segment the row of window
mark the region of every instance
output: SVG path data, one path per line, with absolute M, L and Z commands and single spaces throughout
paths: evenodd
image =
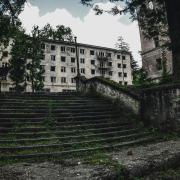
M 124 85 L 128 85 L 128 82 L 126 81 L 124 81 Z M 121 81 L 118 82 L 120 83 L 118 84 L 123 85 L 123 82 Z
M 71 73 L 76 73 L 76 68 L 75 67 L 71 67 Z M 61 72 L 66 72 L 66 67 L 61 66 L 63 67 L 61 67 Z M 85 69 L 84 68 L 80 68 L 80 72 L 83 74 L 85 74 Z M 91 69 L 91 74 L 95 75 L 93 74 L 95 74 L 95 69 Z
M 50 79 L 51 77 L 51 82 L 54 83 L 56 83 L 57 79 L 55 76 L 51 76 Z M 67 78 L 65 77 L 61 77 L 61 83 L 67 83 Z M 75 78 L 71 78 L 71 83 L 76 83 L 76 82 Z M 124 85 L 128 85 L 128 82 L 126 81 L 125 80 Z M 122 81 L 118 81 L 120 82 L 118 83 L 122 85 Z M 45 81 L 45 77 L 43 77 L 43 81 Z
M 51 66 L 50 69 L 53 73 L 54 72 L 56 71 L 56 66 Z M 71 73 L 76 73 L 76 68 L 75 67 L 71 67 Z M 62 66 L 61 67 L 61 72 L 66 72 L 66 67 Z M 83 74 L 85 74 L 85 69 L 84 68 L 80 68 L 80 72 Z M 43 66 L 42 66 L 43 68 L 45 67 Z
M 71 53 L 75 53 L 76 52 L 75 48 L 71 47 L 67 47 L 67 49 L 65 46 L 61 46 L 61 52 L 71 51 Z M 111 57 L 112 55 L 112 53 L 107 53 L 107 54 L 104 52 L 99 52 L 99 55 L 102 56 L 108 55 L 107 56 L 107 57 Z M 85 49 L 79 49 L 79 53 L 84 55 L 85 53 Z M 51 45 L 51 51 L 55 51 L 56 50 L 56 46 L 55 45 Z M 93 50 L 91 50 L 89 51 L 90 55 L 94 56 L 95 55 L 95 51 Z M 122 55 L 122 59 L 125 60 L 126 58 L 126 56 L 124 55 Z M 117 55 L 117 59 L 120 59 L 121 57 L 121 55 Z M 42 49 L 45 49 L 45 45 L 42 45 Z
M 123 77 L 127 77 L 127 73 L 118 72 L 118 76 L 121 77 L 122 77 L 123 74 Z M 113 76 L 113 71 L 109 71 L 109 75 L 112 76 Z
M 66 67 L 62 66 L 61 67 L 61 72 L 65 73 L 66 71 Z M 71 67 L 71 73 L 76 73 L 76 68 L 75 67 Z M 85 68 L 80 68 L 80 72 L 83 74 L 85 74 Z M 55 66 L 51 66 L 51 71 L 55 71 L 56 67 Z M 95 69 L 91 69 L 91 74 L 94 75 L 95 73 Z M 109 71 L 109 75 L 112 76 L 113 75 L 113 71 Z M 120 77 L 122 77 L 122 72 L 119 72 L 118 75 Z M 127 77 L 127 73 L 123 73 L 123 77 Z
M 123 64 L 123 65 L 122 67 L 122 64 L 118 63 L 117 66 L 118 68 L 122 68 L 123 67 L 124 69 L 127 68 L 127 64 Z M 109 61 L 108 66 L 112 66 L 112 62 L 110 62 Z
M 56 83 L 57 79 L 55 76 L 51 76 L 50 79 L 51 77 L 51 82 L 54 83 Z M 67 83 L 67 78 L 65 77 L 61 77 L 61 83 Z M 74 78 L 71 78 L 71 83 L 75 83 L 76 82 Z M 43 81 L 45 81 L 45 77 L 43 77 Z
M 66 48 L 65 46 L 61 46 L 61 52 L 66 52 L 66 50 L 71 51 L 71 53 L 75 53 L 76 52 L 75 48 L 71 47 Z M 55 51 L 56 50 L 56 46 L 55 45 L 51 45 L 51 51 Z M 85 49 L 79 49 L 80 54 L 85 54 Z M 90 55 L 95 55 L 95 51 L 94 50 L 90 50 Z M 45 49 L 45 45 L 42 45 L 42 49 Z
M 65 56 L 61 56 L 61 62 L 66 62 L 66 57 Z M 55 55 L 51 55 L 51 61 L 55 61 L 56 60 L 56 56 Z M 80 58 L 80 62 L 81 64 L 85 64 L 85 59 L 84 58 Z M 71 57 L 71 63 L 75 63 L 75 58 L 73 57 Z M 95 60 L 91 60 L 91 65 L 95 65 Z M 122 64 L 118 63 L 117 67 L 118 65 L 118 68 L 120 68 L 122 67 Z M 108 66 L 112 66 L 112 62 L 110 62 L 109 61 Z M 128 66 L 125 64 L 123 64 L 123 68 L 126 68 Z

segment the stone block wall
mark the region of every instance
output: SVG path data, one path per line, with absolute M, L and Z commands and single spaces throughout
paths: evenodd
M 142 119 L 147 126 L 153 126 L 158 128 L 161 130 L 166 132 L 171 131 L 179 131 L 180 129 L 180 84 L 175 84 L 177 85 L 168 85 L 155 88 L 147 89 L 142 91 L 142 100 L 141 109 Z
M 138 115 L 139 115 L 140 109 L 140 101 L 138 96 L 124 89 L 119 87 L 114 84 L 109 83 L 108 81 L 104 80 L 101 78 L 96 77 L 88 80 L 82 79 L 80 82 L 79 87 L 79 91 L 86 94 L 93 94 L 95 93 L 112 100 L 113 101 L 118 102 L 123 105 L 135 114 Z
M 87 79 L 81 77 L 79 84 L 78 90 L 82 93 L 87 94 L 99 94 L 102 96 L 117 102 L 127 108 L 132 112 L 140 117 L 139 120 L 144 122 L 145 126 L 150 127 L 154 127 L 159 129 L 165 132 L 171 132 L 176 131 L 180 132 L 180 84 L 167 85 L 163 86 L 155 87 L 150 88 L 141 90 L 139 94 L 133 93 L 130 89 L 126 89 L 117 85 L 116 83 L 112 83 L 104 79 L 98 77 L 92 78 L 87 80 Z

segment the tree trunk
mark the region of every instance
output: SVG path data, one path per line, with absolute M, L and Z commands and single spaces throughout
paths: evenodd
M 167 13 L 167 16 L 169 28 L 169 32 L 172 45 L 173 63 L 173 78 L 175 82 L 178 81 L 180 81 L 180 0 L 165 0 L 165 5 Z

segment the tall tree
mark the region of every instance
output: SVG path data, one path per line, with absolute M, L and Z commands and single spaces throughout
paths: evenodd
M 30 79 L 32 90 L 32 92 L 38 91 L 43 89 L 44 84 L 43 83 L 43 76 L 44 70 L 42 66 L 41 65 L 41 61 L 43 54 L 43 52 L 41 48 L 43 43 L 42 38 L 41 31 L 38 26 L 34 26 L 32 32 L 32 36 L 30 39 L 30 45 L 28 49 L 29 59 L 30 59 L 27 65 L 27 74 L 29 81 Z
M 27 36 L 26 36 L 24 31 L 18 31 L 20 32 L 16 33 L 16 37 L 14 38 L 11 52 L 10 67 L 10 76 L 9 76 L 14 83 L 15 87 L 15 90 L 19 92 L 24 90 L 26 85 L 25 83 L 26 81 L 26 76 L 25 78 L 26 72 L 26 63 L 28 56 L 27 51 L 28 47 Z
M 128 51 L 129 53 L 130 47 L 129 49 L 129 44 L 125 42 L 122 36 L 119 36 L 116 44 L 115 45 L 116 49 L 123 51 Z
M 130 57 L 132 73 L 133 79 L 135 78 L 136 73 L 139 69 L 138 65 L 133 56 L 131 51 L 130 50 L 129 44 L 125 42 L 122 36 L 119 36 L 116 44 L 115 45 L 116 49 L 123 51 L 129 52 L 130 53 Z
M 58 25 L 57 27 L 56 25 L 56 30 L 54 32 L 54 40 L 65 41 L 73 41 L 73 37 L 71 28 L 63 26 L 64 25 Z
M 108 1 L 114 2 L 118 2 L 123 1 L 126 5 L 124 9 L 119 9 L 117 5 L 109 11 L 108 12 L 113 14 L 114 15 L 130 12 L 132 20 L 138 19 L 140 26 L 142 26 L 144 30 L 144 34 L 148 37 L 151 38 L 155 36 L 159 35 L 163 36 L 168 34 L 170 38 L 171 42 L 170 41 L 173 55 L 173 75 L 174 81 L 180 81 L 180 20 L 179 22 L 180 17 L 180 13 L 179 9 L 180 5 L 180 1 L 178 0 L 150 0 L 152 1 L 146 0 L 110 0 Z M 89 6 L 93 6 L 93 4 L 94 0 L 81 0 L 81 3 Z M 105 11 L 97 6 L 96 5 L 94 9 L 96 12 L 96 14 L 101 14 Z M 168 23 L 168 28 L 166 27 L 167 25 Z
M 51 39 L 61 41 L 73 41 L 73 37 L 71 28 L 67 27 L 63 26 L 65 25 L 60 25 L 56 26 L 55 30 L 50 24 L 48 24 L 44 26 L 41 30 L 41 34 L 44 39 Z
M 26 1 L 27 0 L 0 0 L 0 48 L 0 54 L 2 54 L 2 52 L 9 44 L 9 40 L 14 37 L 17 30 L 21 25 L 20 20 L 19 22 L 18 16 L 23 9 L 24 5 Z

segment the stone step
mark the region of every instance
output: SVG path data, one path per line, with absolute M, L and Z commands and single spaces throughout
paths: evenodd
M 60 121 L 56 122 L 57 127 L 58 126 L 73 125 L 80 125 L 94 123 L 98 124 L 101 123 L 116 122 L 127 123 L 131 123 L 131 124 L 134 122 L 126 119 L 121 118 L 121 121 L 114 119 L 102 118 L 104 119 L 99 119 L 95 120 L 97 119 L 87 120 L 76 120 L 64 121 Z M 15 120 L 14 123 L 12 118 L 12 120 L 7 122 L 8 121 L 0 121 L 0 127 L 11 127 L 9 128 L 16 127 L 21 127 L 38 126 L 44 126 L 45 124 L 44 119 L 39 118 L 41 119 L 39 120 L 38 118 L 38 120 L 28 121 L 21 121 Z
M 54 92 L 48 93 L 10 93 L 6 92 L 6 93 L 1 92 L 0 95 L 0 97 L 8 98 L 9 97 L 23 98 L 26 97 L 39 97 L 37 98 L 42 97 L 46 97 L 61 96 L 82 96 L 80 93 L 76 92 L 72 92 L 66 93 L 68 92 L 64 92 L 52 93 Z
M 111 114 L 113 115 L 107 114 L 101 114 L 97 115 L 86 115 L 66 117 L 62 117 L 61 115 L 57 116 L 57 115 L 55 116 L 54 114 L 53 118 L 58 122 L 70 121 L 75 120 L 73 121 L 84 120 L 89 120 L 98 119 L 102 119 L 106 118 L 105 119 L 109 118 L 109 120 L 114 119 L 119 119 L 120 117 L 120 115 L 118 114 Z M 33 115 L 26 114 L 25 113 L 23 117 L 22 115 L 17 116 L 13 116 L 13 114 L 9 115 L 4 115 L 4 117 L 0 117 L 0 122 L 5 122 L 3 121 L 10 122 L 14 121 L 23 122 L 29 121 L 36 122 L 41 121 L 46 119 L 47 118 L 47 114 L 42 114 L 42 116 L 38 115 L 40 117 L 36 118 L 36 113 L 33 113 Z M 10 117 L 7 117 L 8 116 Z
M 0 147 L 0 152 L 3 153 L 12 153 L 29 150 L 33 150 L 35 151 L 39 149 L 40 149 L 43 151 L 44 148 L 45 152 L 47 148 L 50 148 L 52 150 L 57 148 L 59 149 L 63 148 L 64 151 L 65 147 L 67 149 L 71 149 L 77 146 L 84 146 L 86 147 L 87 145 L 90 146 L 95 143 L 101 144 L 108 143 L 112 143 L 116 141 L 121 141 L 121 142 L 126 140 L 126 141 L 138 138 L 145 137 L 150 135 L 150 133 L 146 132 L 140 132 L 142 133 L 138 133 L 127 135 L 121 136 L 109 137 L 96 139 L 90 140 L 86 140 L 75 142 L 62 143 L 58 144 L 59 143 L 51 144 L 42 144 L 38 145 L 24 146 L 4 147 Z
M 73 98 L 61 99 L 63 98 L 57 99 L 59 98 L 53 99 L 38 99 L 40 98 L 33 100 L 35 99 L 0 99 L 0 102 L 2 102 L 2 104 L 7 103 L 15 104 L 24 103 L 60 103 L 65 102 L 63 103 L 68 102 L 95 102 L 93 101 L 100 102 L 104 102 L 106 101 L 101 99 L 85 98 L 76 98 L 78 97 L 75 98 L 71 99 Z
M 75 106 L 70 104 L 62 105 L 64 106 L 60 105 L 53 106 L 53 110 L 54 108 L 58 109 L 57 108 L 61 110 L 65 109 L 70 110 L 82 109 L 83 111 L 83 109 L 92 108 L 92 109 L 99 108 L 109 108 L 109 104 L 105 104 L 107 103 L 99 105 L 95 103 L 93 104 L 79 104 Z M 14 106 L 8 105 L 8 106 L 2 105 L 1 104 L 0 109 L 23 109 L 21 110 L 26 109 L 37 109 L 38 106 L 38 109 L 49 109 L 49 108 L 47 104 L 43 104 L 41 105 L 37 105 L 39 106 L 34 105 L 30 105 L 26 106 L 22 105 Z
M 36 132 L 50 130 L 66 130 L 75 129 L 77 130 L 82 129 L 86 129 L 88 130 L 90 128 L 97 128 L 110 127 L 108 126 L 112 127 L 120 125 L 129 125 L 129 123 L 112 122 L 108 122 L 104 123 L 93 123 L 81 125 L 73 125 L 57 126 L 54 127 L 52 126 L 48 128 L 49 127 L 25 127 L 9 128 L 4 127 L 6 128 L 4 128 L 0 127 L 0 131 L 2 135 L 4 133 L 15 132 Z
M 73 116 L 81 115 L 82 113 L 82 115 L 87 114 L 85 115 L 96 114 L 104 114 L 111 113 L 109 114 L 118 113 L 119 115 L 119 111 L 114 109 L 90 109 L 84 110 L 82 111 L 81 109 L 75 110 L 69 111 L 71 110 L 65 110 L 61 109 L 63 110 L 56 109 L 48 110 L 49 109 L 42 109 L 36 108 L 38 109 L 30 110 L 19 110 L 21 109 L 17 110 L 18 109 L 14 110 L 0 110 L 0 115 L 7 114 L 34 114 L 32 113 L 41 114 L 45 114 L 49 113 L 50 110 L 54 116 L 54 114 L 56 115 L 57 114 L 61 114 L 61 116 L 69 116 L 73 114 Z
M 58 104 L 73 103 L 73 104 L 78 103 L 95 103 L 93 102 L 99 103 L 103 103 L 107 101 L 100 99 L 87 99 L 83 98 L 81 99 L 77 98 L 79 99 L 55 99 L 53 100 L 49 99 L 45 100 L 39 99 L 35 100 L 29 99 L 31 100 L 24 100 L 26 99 L 18 100 L 18 99 L 13 101 L 11 100 L 6 100 L 8 99 L 2 100 L 1 99 L 2 104 L 13 104 L 11 105 L 15 104 L 13 105 L 24 104 L 45 104 L 43 103 L 48 104 Z
M 104 102 L 105 105 L 102 104 L 104 103 L 92 102 L 88 102 L 90 103 L 84 102 L 62 102 L 60 103 L 53 103 L 50 105 L 47 104 L 49 103 L 25 103 L 27 104 L 21 103 L 3 103 L 1 106 L 1 108 L 5 108 L 6 109 L 11 108 L 15 109 L 14 108 L 18 109 L 16 108 L 32 108 L 36 107 L 35 108 L 39 107 L 42 108 L 40 107 L 52 108 L 53 110 L 53 107 L 66 108 L 72 108 L 73 106 L 76 108 L 80 108 L 84 106 L 85 107 L 94 107 L 92 106 L 99 107 L 107 107 L 107 104 Z M 76 105 L 77 107 L 75 107 Z
M 63 137 L 63 136 L 50 137 L 46 138 L 31 138 L 17 139 L 13 140 L 7 139 L 0 139 L 0 144 L 4 144 L 8 145 L 13 144 L 19 145 L 18 144 L 36 143 L 41 142 L 39 143 L 46 141 L 54 141 L 54 140 L 66 142 L 70 140 L 73 142 L 74 141 L 78 141 L 82 139 L 86 139 L 102 137 L 112 137 L 116 136 L 129 135 L 135 133 L 137 133 L 141 131 L 141 129 L 137 128 L 135 129 L 130 129 L 118 131 L 108 132 L 103 133 L 99 133 L 87 135 L 76 135 L 70 136 L 68 135 Z
M 112 144 L 112 143 L 105 145 L 104 145 L 97 147 L 91 147 L 68 150 L 63 151 L 49 152 L 45 153 L 41 152 L 31 153 L 23 154 L 23 153 L 15 155 L 0 155 L 0 160 L 12 160 L 16 159 L 20 160 L 21 159 L 38 158 L 48 158 L 63 157 L 65 156 L 74 154 L 75 155 L 82 155 L 88 153 L 88 154 L 91 152 L 103 150 L 103 151 L 108 150 L 112 150 L 117 149 L 128 146 L 136 145 L 145 143 L 149 143 L 157 140 L 157 138 L 156 137 L 148 136 L 149 137 L 139 138 L 135 140 L 128 141 L 122 142 L 121 143 L 117 142 Z
M 77 129 L 73 130 L 55 130 L 32 132 L 18 132 L 4 133 L 0 133 L 0 137 L 1 139 L 8 138 L 20 138 L 22 137 L 27 138 L 44 137 L 61 136 L 73 135 L 84 134 L 102 133 L 108 132 L 124 130 L 132 129 L 132 125 L 115 125 L 117 126 L 112 126 L 100 128 L 95 128 L 80 130 L 82 129 L 76 130 Z
M 118 111 L 112 108 L 106 108 L 102 107 L 98 108 L 94 107 L 81 109 L 80 108 L 78 109 L 69 109 L 65 108 L 67 109 L 61 108 L 61 109 L 57 107 L 53 107 L 53 109 L 51 111 L 55 113 L 57 112 L 62 113 L 69 113 L 67 112 L 71 113 L 86 112 L 101 112 L 112 111 L 116 111 L 116 112 Z M 3 113 L 17 113 L 15 112 L 20 113 L 18 112 L 29 113 L 35 112 L 39 113 L 46 112 L 50 109 L 47 107 L 41 108 L 37 107 L 39 108 L 35 107 L 37 108 L 23 108 L 25 109 L 19 108 L 13 108 L 13 109 L 11 108 L 7 109 L 3 108 L 5 109 L 0 108 L 0 114 Z
M 69 113 L 71 112 L 53 112 L 51 116 L 56 117 L 66 118 L 70 117 L 74 118 L 79 117 L 86 116 L 90 117 L 88 116 L 104 116 L 111 117 L 112 113 L 114 115 L 119 115 L 119 112 L 117 111 L 112 111 L 96 112 L 86 112 L 82 111 L 84 112 Z M 12 117 L 16 117 L 20 118 L 27 117 L 46 117 L 44 118 L 48 117 L 48 113 L 50 112 L 46 111 L 48 112 L 33 112 L 29 113 L 23 112 L 16 112 L 12 113 L 14 112 L 8 113 L 0 113 L 0 117 L 2 118 L 7 117 L 5 118 Z

